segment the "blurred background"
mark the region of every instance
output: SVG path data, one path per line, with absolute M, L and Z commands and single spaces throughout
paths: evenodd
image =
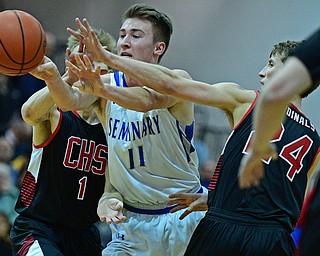
M 188 71 L 194 79 L 210 83 L 226 81 L 236 82 L 248 89 L 260 89 L 258 73 L 266 64 L 273 45 L 281 41 L 305 39 L 320 26 L 320 0 L 179 0 L 144 0 L 143 3 L 150 5 L 166 13 L 173 20 L 174 30 L 170 46 L 161 63 L 170 68 L 179 68 Z M 0 255 L 7 255 L 10 249 L 9 230 L 16 213 L 14 207 L 29 160 L 31 149 L 31 129 L 21 120 L 20 107 L 30 95 L 44 86 L 43 82 L 29 75 L 17 77 L 7 77 L 0 74 L 0 227 Z M 102 28 L 117 38 L 122 13 L 131 5 L 140 1 L 120 0 L 0 0 L 0 11 L 8 9 L 16 9 L 28 12 L 40 21 L 47 34 L 47 54 L 58 65 L 60 72 L 64 73 L 65 45 L 68 34 L 65 28 L 70 27 L 76 29 L 74 19 L 86 17 L 94 28 Z M 196 105 L 196 134 L 195 145 L 198 151 L 200 163 L 199 169 L 203 185 L 207 186 L 230 129 L 223 113 L 213 108 Z M 303 102 L 304 111 L 313 122 L 318 130 L 320 129 L 319 108 L 320 90 L 318 89 Z
M 260 89 L 258 73 L 266 63 L 270 52 L 274 44 L 286 40 L 301 40 L 307 37 L 320 26 L 319 18 L 320 0 L 245 0 L 239 1 L 233 0 L 172 0 L 168 1 L 150 0 L 144 0 L 143 3 L 153 6 L 166 13 L 173 20 L 174 30 L 170 46 L 161 64 L 171 68 L 180 68 L 189 72 L 194 79 L 210 83 L 225 81 L 236 82 L 248 89 Z M 76 28 L 74 21 L 76 17 L 88 19 L 92 26 L 102 28 L 117 38 L 120 25 L 120 16 L 129 6 L 140 1 L 120 0 L 23 0 L 1 0 L 0 5 L 1 10 L 10 9 L 18 9 L 26 11 L 35 16 L 42 24 L 53 46 L 50 53 L 62 72 L 64 68 L 64 59 L 65 43 L 68 36 L 67 27 Z M 197 136 L 200 157 L 215 161 L 222 148 L 229 130 L 227 120 L 222 112 L 209 107 L 196 105 Z M 317 90 L 304 101 L 303 105 L 305 112 L 311 119 L 319 131 L 320 125 L 318 103 L 320 98 L 320 90 Z

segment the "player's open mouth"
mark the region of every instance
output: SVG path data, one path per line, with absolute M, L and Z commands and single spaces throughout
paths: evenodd
M 125 53 L 121 53 L 121 56 L 128 57 L 130 57 L 131 59 L 132 55 L 131 54 Z

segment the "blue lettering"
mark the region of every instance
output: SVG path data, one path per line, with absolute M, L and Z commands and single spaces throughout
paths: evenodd
M 143 120 L 139 121 L 138 120 L 134 122 L 133 121 L 129 122 L 126 122 L 122 120 L 117 119 L 109 118 L 108 129 L 109 129 L 108 134 L 110 137 L 125 141 L 133 141 L 137 139 L 140 139 L 148 135 L 155 135 L 160 133 L 159 117 L 157 116 L 153 116 L 155 117 L 145 117 Z
M 111 137 L 113 138 L 116 138 L 117 125 L 119 124 L 120 120 L 118 120 L 116 119 L 112 128 L 112 132 L 113 130 L 112 135 Z
M 130 141 L 129 125 L 128 127 L 127 123 L 123 122 L 122 125 L 121 129 L 119 133 L 118 139 L 122 138 L 120 139 L 127 141 L 129 140 Z
M 149 131 L 149 134 L 155 134 L 152 128 L 152 120 L 148 117 L 146 117 L 146 120 Z
M 139 122 L 137 122 L 137 126 L 134 122 L 131 122 L 132 131 L 133 135 L 133 140 L 135 140 L 135 136 L 139 137 L 137 138 L 140 139 L 141 139 L 140 129 Z
M 159 121 L 159 116 L 158 115 L 154 117 L 153 116 L 153 120 L 156 126 L 158 134 L 159 132 L 160 134 Z

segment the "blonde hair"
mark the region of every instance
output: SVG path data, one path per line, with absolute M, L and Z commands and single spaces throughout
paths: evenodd
M 116 52 L 116 41 L 113 36 L 102 29 L 93 29 L 93 30 L 97 36 L 98 39 L 102 46 L 108 47 L 107 48 L 107 50 L 114 53 Z M 75 36 L 71 35 L 70 35 L 67 41 L 67 47 L 72 51 L 79 45 L 79 41 Z

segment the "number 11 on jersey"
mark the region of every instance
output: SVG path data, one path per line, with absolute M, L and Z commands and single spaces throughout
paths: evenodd
M 130 169 L 134 169 L 136 167 L 135 164 L 140 164 L 137 166 L 145 166 L 145 163 L 143 150 L 143 146 L 139 146 L 138 148 L 139 156 L 134 156 L 134 152 L 132 148 L 128 150 L 129 154 L 130 168 Z

